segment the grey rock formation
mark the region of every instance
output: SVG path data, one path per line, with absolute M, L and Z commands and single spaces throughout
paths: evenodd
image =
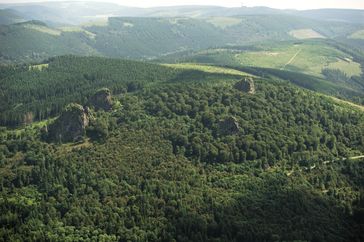
M 76 141 L 84 136 L 86 127 L 89 125 L 89 114 L 88 109 L 78 104 L 72 103 L 67 106 L 63 111 L 61 115 L 48 127 L 48 140 L 56 142 L 72 142 Z
M 232 135 L 238 133 L 240 129 L 239 125 L 235 117 L 229 117 L 219 122 L 219 129 L 221 134 L 226 135 Z
M 103 89 L 98 90 L 94 95 L 90 97 L 88 101 L 88 105 L 94 108 L 95 108 L 96 111 L 100 110 L 109 111 L 111 110 L 113 105 L 112 100 L 111 92 L 110 90 L 106 88 L 101 88 Z
M 247 77 L 242 80 L 236 83 L 234 86 L 237 90 L 251 94 L 254 94 L 255 92 L 255 88 L 254 81 L 251 77 Z

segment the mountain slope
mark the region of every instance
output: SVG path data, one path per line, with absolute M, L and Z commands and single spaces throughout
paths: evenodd
M 67 54 L 90 55 L 98 55 L 97 51 L 92 48 L 89 44 L 91 41 L 90 36 L 82 32 L 65 32 L 49 27 L 43 23 L 38 21 L 30 21 L 6 26 L 0 26 L 0 31 L 1 35 L 0 40 L 0 59 L 2 63 L 41 61 L 51 56 Z

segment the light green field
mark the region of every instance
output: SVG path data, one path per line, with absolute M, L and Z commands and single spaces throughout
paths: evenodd
M 69 27 L 64 27 L 58 28 L 63 32 L 80 32 L 85 34 L 91 39 L 95 39 L 96 35 L 96 34 L 93 33 L 79 27 L 73 26 L 67 26 Z
M 33 65 L 29 66 L 29 70 L 37 70 L 42 71 L 44 69 L 48 68 L 49 64 L 39 64 L 37 65 Z
M 225 28 L 227 27 L 236 25 L 241 23 L 242 21 L 242 19 L 230 17 L 212 17 L 214 18 L 210 18 L 206 21 L 212 24 L 217 27 L 221 28 Z
M 192 63 L 182 63 L 180 64 L 164 64 L 162 65 L 178 69 L 185 69 L 202 71 L 207 73 L 222 74 L 238 75 L 243 76 L 251 76 L 253 75 L 244 72 L 232 69 L 220 67 L 205 65 L 198 64 Z
M 130 28 L 134 26 L 134 24 L 133 23 L 125 22 L 123 24 L 124 27 L 130 27 Z
M 234 57 L 239 64 L 249 66 L 255 66 L 285 70 L 298 71 L 317 76 L 321 76 L 321 69 L 326 68 L 339 69 L 349 76 L 360 75 L 361 71 L 360 64 L 353 61 L 352 57 L 332 47 L 326 45 L 303 43 L 305 44 L 291 44 L 268 48 L 264 51 L 250 52 L 246 52 L 235 54 Z
M 37 131 L 38 130 L 43 127 L 48 125 L 53 122 L 56 118 L 50 118 L 45 120 L 44 120 L 31 123 L 32 124 L 25 125 L 21 127 L 19 127 L 15 129 L 9 129 L 4 132 L 4 134 L 13 134 L 19 137 L 28 134 L 28 136 L 31 132 L 34 136 Z
M 61 32 L 60 30 L 53 29 L 45 26 L 30 24 L 25 24 L 24 27 L 32 30 L 38 31 L 44 33 L 50 34 L 51 35 L 58 36 L 62 33 Z
M 338 105 L 343 108 L 350 108 L 364 112 L 364 106 L 362 105 L 357 104 L 349 101 L 338 98 L 333 96 L 320 93 L 317 93 L 320 97 L 327 98 L 331 99 L 333 101 Z
M 324 36 L 317 32 L 311 29 L 296 29 L 298 30 L 293 30 L 288 33 L 295 38 L 300 39 L 304 39 L 321 38 L 325 38 Z
M 359 30 L 361 31 L 358 31 L 349 36 L 349 38 L 356 39 L 364 39 L 364 30 Z
M 108 20 L 107 18 L 105 19 L 101 19 L 93 21 L 88 22 L 82 25 L 81 27 L 85 27 L 98 26 L 107 26 L 108 24 Z
M 337 62 L 331 63 L 327 66 L 327 68 L 334 69 L 345 70 L 344 72 L 350 76 L 351 76 L 354 74 L 350 75 L 352 73 L 356 73 L 353 75 L 360 75 L 361 73 L 360 64 L 355 62 L 354 63 L 351 59 L 349 60 L 338 60 Z

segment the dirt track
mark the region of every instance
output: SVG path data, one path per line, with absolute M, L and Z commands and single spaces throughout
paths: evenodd
M 292 57 L 281 69 L 281 70 L 285 69 L 285 67 L 293 62 L 294 60 L 302 50 L 303 49 L 299 49 L 295 54 L 293 57 L 292 55 Z

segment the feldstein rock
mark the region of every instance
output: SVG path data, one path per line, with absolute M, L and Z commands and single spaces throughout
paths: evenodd
M 247 77 L 242 80 L 236 83 L 234 86 L 237 90 L 251 94 L 254 94 L 255 92 L 255 88 L 254 81 L 251 77 Z
M 81 138 L 85 135 L 85 130 L 89 123 L 89 110 L 78 104 L 73 103 L 66 106 L 66 107 L 58 118 L 48 128 L 48 140 L 62 143 L 60 142 L 73 142 Z
M 113 105 L 112 100 L 111 91 L 107 88 L 103 88 L 99 90 L 94 94 L 94 95 L 90 97 L 88 101 L 88 105 L 95 108 L 96 111 L 100 110 L 109 111 L 111 110 Z
M 226 135 L 232 135 L 238 133 L 240 129 L 240 127 L 235 117 L 229 117 L 219 122 L 219 129 L 221 134 Z

